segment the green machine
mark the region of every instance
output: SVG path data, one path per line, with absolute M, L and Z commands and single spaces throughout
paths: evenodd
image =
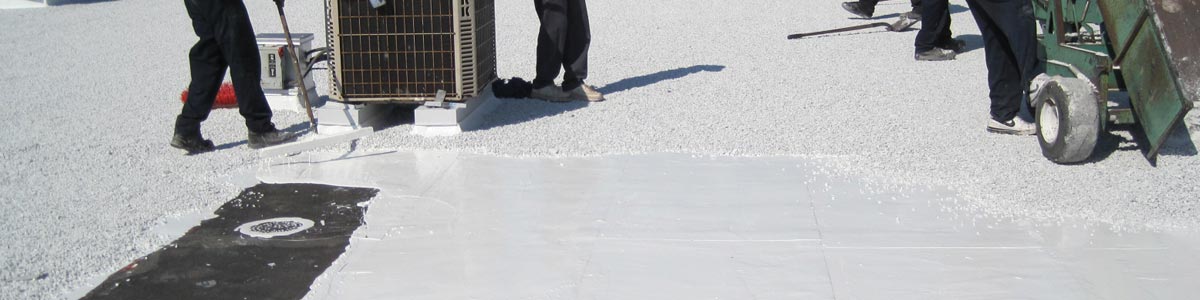
M 1071 163 L 1083 161 L 1091 156 L 1100 134 L 1115 124 L 1137 124 L 1145 138 L 1146 158 L 1153 161 L 1170 133 L 1200 98 L 1200 0 L 1032 0 L 1040 32 L 1039 39 L 1046 58 L 1046 74 L 1034 78 L 1030 100 L 1035 112 L 1039 142 L 1046 158 L 1057 163 Z

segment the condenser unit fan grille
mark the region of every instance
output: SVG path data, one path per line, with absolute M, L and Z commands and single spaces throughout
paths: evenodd
M 329 42 L 334 49 L 331 61 L 334 99 L 351 102 L 370 101 L 419 101 L 432 99 L 439 90 L 445 91 L 447 100 L 458 100 L 475 95 L 481 87 L 495 78 L 494 14 L 491 0 L 389 0 L 383 7 L 373 8 L 367 0 L 329 0 Z

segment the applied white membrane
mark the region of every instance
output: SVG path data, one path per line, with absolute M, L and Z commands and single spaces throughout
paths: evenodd
M 934 187 L 891 186 L 860 179 L 831 176 L 820 163 L 799 157 L 753 158 L 703 157 L 669 154 L 583 158 L 507 158 L 449 152 L 390 152 L 373 154 L 304 154 L 275 162 L 259 171 L 258 178 L 268 182 L 308 182 L 382 189 L 367 209 L 366 224 L 356 231 L 348 251 L 315 282 L 305 299 L 973 299 L 1187 299 L 1200 293 L 1200 236 L 1195 232 L 1114 231 L 1102 225 L 1063 221 L 1050 224 L 989 217 L 970 207 L 961 206 L 955 193 Z

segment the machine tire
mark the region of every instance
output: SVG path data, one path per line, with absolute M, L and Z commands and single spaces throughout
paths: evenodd
M 1034 103 L 1036 107 L 1037 135 L 1044 157 L 1056 163 L 1065 164 L 1080 162 L 1089 158 L 1095 148 L 1101 127 L 1099 98 L 1095 89 L 1088 81 L 1072 78 L 1064 78 L 1056 76 L 1045 84 L 1037 93 Z

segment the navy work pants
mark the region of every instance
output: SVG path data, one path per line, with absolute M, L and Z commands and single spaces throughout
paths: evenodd
M 189 57 L 191 76 L 188 98 L 176 120 L 175 133 L 188 135 L 199 134 L 201 122 L 208 117 L 228 67 L 238 102 L 240 114 L 244 117 L 247 128 L 252 132 L 266 132 L 274 129 L 271 119 L 272 113 L 261 88 L 261 64 L 254 32 L 247 12 L 242 0 L 184 0 L 195 33 L 200 39 L 190 50 Z
M 916 36 L 914 44 L 916 53 L 928 51 L 936 47 L 946 48 L 953 43 L 952 33 L 950 28 L 951 24 L 951 19 L 948 0 L 923 0 L 920 7 L 922 20 L 921 21 L 922 25 Z
M 1019 113 L 1022 98 L 1028 93 L 1030 81 L 1039 72 L 1041 63 L 1037 53 L 1036 26 L 1031 1 L 1013 0 L 966 0 L 981 32 L 988 71 L 991 105 L 991 118 L 1000 121 L 1010 120 Z
M 589 23 L 585 0 L 534 0 L 537 13 L 541 25 L 537 44 L 536 75 L 532 83 L 534 88 L 540 88 L 554 83 L 554 79 L 558 77 L 560 67 L 564 72 L 562 88 L 565 90 L 571 90 L 583 84 L 583 80 L 587 78 L 587 56 L 591 38 Z

